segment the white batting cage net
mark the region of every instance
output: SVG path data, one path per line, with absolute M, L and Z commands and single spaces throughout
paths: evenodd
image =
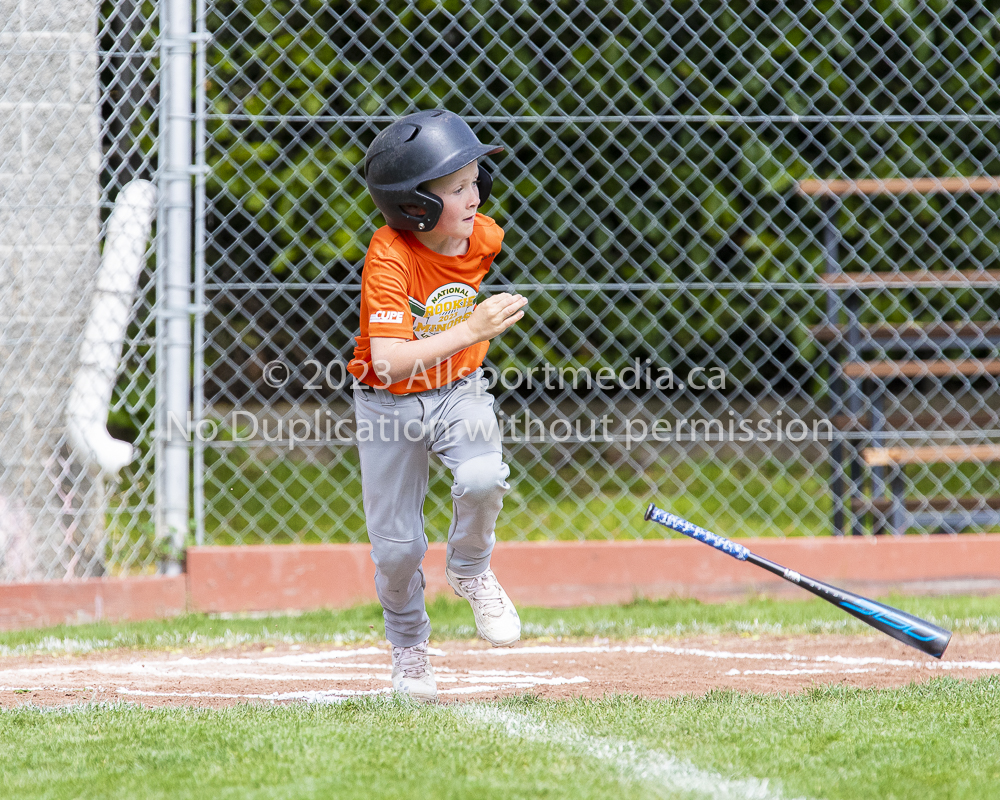
M 504 248 L 480 294 L 515 289 L 531 301 L 524 320 L 491 345 L 486 365 L 500 412 L 511 483 L 497 535 L 509 539 L 631 539 L 664 534 L 641 520 L 650 500 L 728 536 L 925 533 L 990 531 L 1000 523 L 999 404 L 1000 203 L 998 18 L 988 4 L 824 4 L 461 2 L 403 4 L 300 2 L 196 2 L 185 37 L 165 30 L 182 5 L 126 2 L 42 12 L 18 0 L 5 0 L 0 28 L 0 276 L 0 437 L 0 575 L 6 580 L 146 572 L 177 558 L 185 543 L 357 542 L 366 540 L 347 365 L 358 329 L 360 278 L 366 244 L 382 221 L 363 184 L 363 154 L 377 132 L 403 113 L 442 107 L 464 116 L 483 141 L 503 143 L 486 212 L 506 229 Z M 126 292 L 132 317 L 118 348 L 109 430 L 135 447 L 131 463 L 115 474 L 73 440 L 72 389 L 85 347 L 111 210 L 126 184 L 153 181 L 160 210 L 143 270 Z M 166 276 L 168 190 L 182 184 L 190 199 L 183 283 Z M 444 540 L 450 515 L 449 474 L 436 471 L 425 512 L 430 540 Z M 177 379 L 163 364 L 185 344 L 165 327 L 179 318 L 189 329 L 186 405 L 164 399 Z M 182 56 L 190 58 L 183 114 L 165 114 L 161 76 Z M 183 170 L 160 159 L 173 124 L 193 138 Z M 164 518 L 162 493 L 180 480 L 181 522 Z M 190 473 L 168 468 L 168 448 L 189 460 Z

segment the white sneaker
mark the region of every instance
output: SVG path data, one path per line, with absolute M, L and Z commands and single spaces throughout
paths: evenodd
M 496 647 L 512 645 L 519 640 L 521 628 L 519 616 L 514 606 L 490 569 L 479 575 L 469 578 L 458 577 L 450 569 L 446 569 L 446 579 L 457 595 L 469 601 L 472 607 L 479 635 Z
M 433 702 L 437 700 L 436 682 L 428 654 L 428 639 L 414 646 L 408 647 L 392 646 L 392 671 L 391 676 L 394 692 L 406 694 L 417 700 L 425 702 Z

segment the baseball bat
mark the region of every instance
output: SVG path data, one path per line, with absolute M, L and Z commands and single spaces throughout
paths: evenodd
M 842 609 L 863 622 L 903 643 L 940 659 L 953 636 L 951 632 L 900 610 L 805 576 L 753 553 L 743 545 L 722 537 L 657 507 L 651 503 L 647 509 L 644 518 L 709 545 L 741 561 L 752 563 L 801 587 Z

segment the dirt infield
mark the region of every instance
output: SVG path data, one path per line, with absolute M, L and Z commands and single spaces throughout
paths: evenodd
M 527 691 L 547 698 L 598 697 L 617 692 L 653 697 L 704 693 L 717 687 L 764 693 L 793 692 L 820 685 L 839 684 L 860 687 L 892 687 L 945 675 L 968 679 L 1000 672 L 1000 635 L 956 635 L 941 662 L 882 637 L 814 636 L 724 636 L 620 642 L 604 640 L 528 641 L 511 648 L 492 649 L 479 641 L 432 642 L 440 700 L 487 699 Z M 25 704 L 57 706 L 125 700 L 148 706 L 220 707 L 243 702 L 334 702 L 352 697 L 389 693 L 389 649 L 383 644 L 350 648 L 315 645 L 252 646 L 238 649 L 159 652 L 103 651 L 81 656 L 22 656 L 0 658 L 0 706 L 7 708 Z

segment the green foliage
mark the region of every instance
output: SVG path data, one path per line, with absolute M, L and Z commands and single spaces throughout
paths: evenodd
M 828 501 L 816 499 L 823 492 L 824 478 L 798 462 L 692 459 L 677 463 L 657 461 L 644 471 L 600 462 L 584 468 L 577 462 L 556 464 L 557 448 L 543 448 L 546 457 L 526 455 L 510 458 L 512 490 L 505 499 L 503 520 L 496 533 L 499 539 L 629 540 L 670 534 L 661 529 L 651 531 L 640 510 L 653 499 L 721 531 L 739 529 L 744 536 L 796 536 L 829 534 Z M 334 447 L 323 464 L 298 457 L 260 458 L 244 447 L 206 450 L 206 541 L 216 544 L 365 541 L 358 456 L 355 448 Z M 430 541 L 444 541 L 451 522 L 450 472 L 434 468 L 424 514 Z M 774 502 L 775 493 L 782 498 L 781 506 Z
M 619 368 L 635 355 L 673 366 L 708 361 L 728 365 L 734 387 L 807 375 L 816 349 L 805 328 L 819 320 L 824 299 L 818 291 L 743 289 L 741 283 L 810 282 L 822 268 L 819 203 L 794 193 L 799 178 L 998 174 L 1000 126 L 964 117 L 997 108 L 1000 30 L 994 13 L 948 4 L 821 2 L 776 7 L 717 1 L 659 4 L 517 0 L 404 4 L 228 0 L 211 11 L 210 194 L 216 220 L 209 260 L 218 277 L 249 280 L 356 282 L 367 243 L 379 219 L 363 184 L 362 155 L 386 117 L 442 105 L 469 117 L 482 137 L 505 143 L 490 212 L 508 231 L 499 268 L 505 280 L 530 293 L 534 335 L 522 334 L 502 357 L 510 365 L 538 364 L 539 358 Z M 973 266 L 993 260 L 1000 245 L 1000 199 L 935 197 L 848 199 L 843 208 L 844 265 L 847 269 Z M 290 287 L 266 298 L 253 289 L 217 298 L 216 313 L 245 330 L 218 343 L 216 374 L 228 381 L 241 335 L 249 352 L 262 337 L 274 351 L 292 347 L 330 357 L 348 355 L 357 323 L 356 298 Z M 530 291 L 525 282 L 704 282 L 717 288 Z M 932 320 L 950 300 L 925 293 L 890 302 L 895 316 Z M 972 315 L 987 313 L 972 297 L 959 302 Z

